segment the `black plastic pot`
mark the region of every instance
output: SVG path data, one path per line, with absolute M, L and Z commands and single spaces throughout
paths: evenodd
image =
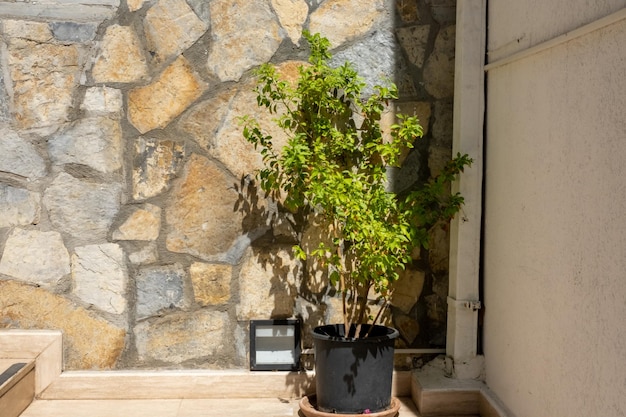
M 317 409 L 324 412 L 348 414 L 361 414 L 368 410 L 372 413 L 385 410 L 390 407 L 393 370 L 394 340 L 400 335 L 396 329 L 375 325 L 367 338 L 344 338 L 344 324 L 317 326 L 313 331 L 315 354 L 316 394 Z M 361 334 L 365 334 L 369 326 L 364 325 Z

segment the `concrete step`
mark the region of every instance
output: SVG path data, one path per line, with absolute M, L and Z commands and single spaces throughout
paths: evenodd
M 28 359 L 0 359 L 0 408 L 2 417 L 18 417 L 31 403 L 35 395 L 35 362 Z

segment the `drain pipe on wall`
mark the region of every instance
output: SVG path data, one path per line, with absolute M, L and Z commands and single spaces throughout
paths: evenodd
M 446 357 L 446 374 L 459 379 L 479 379 L 484 373 L 484 358 L 477 355 L 478 337 L 478 312 L 482 307 L 479 297 L 479 277 L 481 237 L 483 165 L 483 139 L 485 100 L 485 76 L 484 69 L 486 34 L 486 0 L 464 0 L 457 3 L 453 136 L 453 153 L 468 154 L 474 161 L 471 167 L 464 172 L 453 186 L 453 192 L 459 192 L 464 196 L 465 204 L 452 222 L 450 234 L 450 257 Z

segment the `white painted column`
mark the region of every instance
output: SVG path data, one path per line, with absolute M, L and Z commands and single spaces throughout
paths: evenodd
M 486 0 L 457 0 L 455 70 L 454 115 L 453 128 L 453 153 L 467 153 L 474 161 L 471 167 L 464 172 L 453 186 L 453 192 L 459 192 L 465 197 L 465 204 L 451 224 L 449 296 L 448 304 L 447 339 L 446 353 L 449 359 L 448 371 L 458 378 L 462 379 L 479 377 L 482 371 L 482 358 L 477 356 L 479 293 L 479 276 L 481 233 L 483 165 L 483 131 L 485 103 L 484 98 L 484 71 L 486 24 Z

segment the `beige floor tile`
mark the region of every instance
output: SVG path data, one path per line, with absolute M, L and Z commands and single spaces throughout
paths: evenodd
M 233 417 L 251 417 L 255 416 L 272 417 L 293 417 L 297 415 L 298 404 L 297 401 L 282 401 L 278 399 L 220 399 L 198 400 L 184 400 L 179 411 L 178 417 L 224 416 Z
M 276 398 L 250 399 L 234 399 L 140 400 L 36 400 L 20 417 L 223 417 L 298 417 L 298 400 L 284 400 Z M 417 409 L 409 397 L 401 397 L 400 417 L 418 417 Z
M 32 403 L 20 417 L 139 417 L 177 417 L 181 404 L 182 400 L 112 400 L 100 401 L 78 400 L 37 400 Z

